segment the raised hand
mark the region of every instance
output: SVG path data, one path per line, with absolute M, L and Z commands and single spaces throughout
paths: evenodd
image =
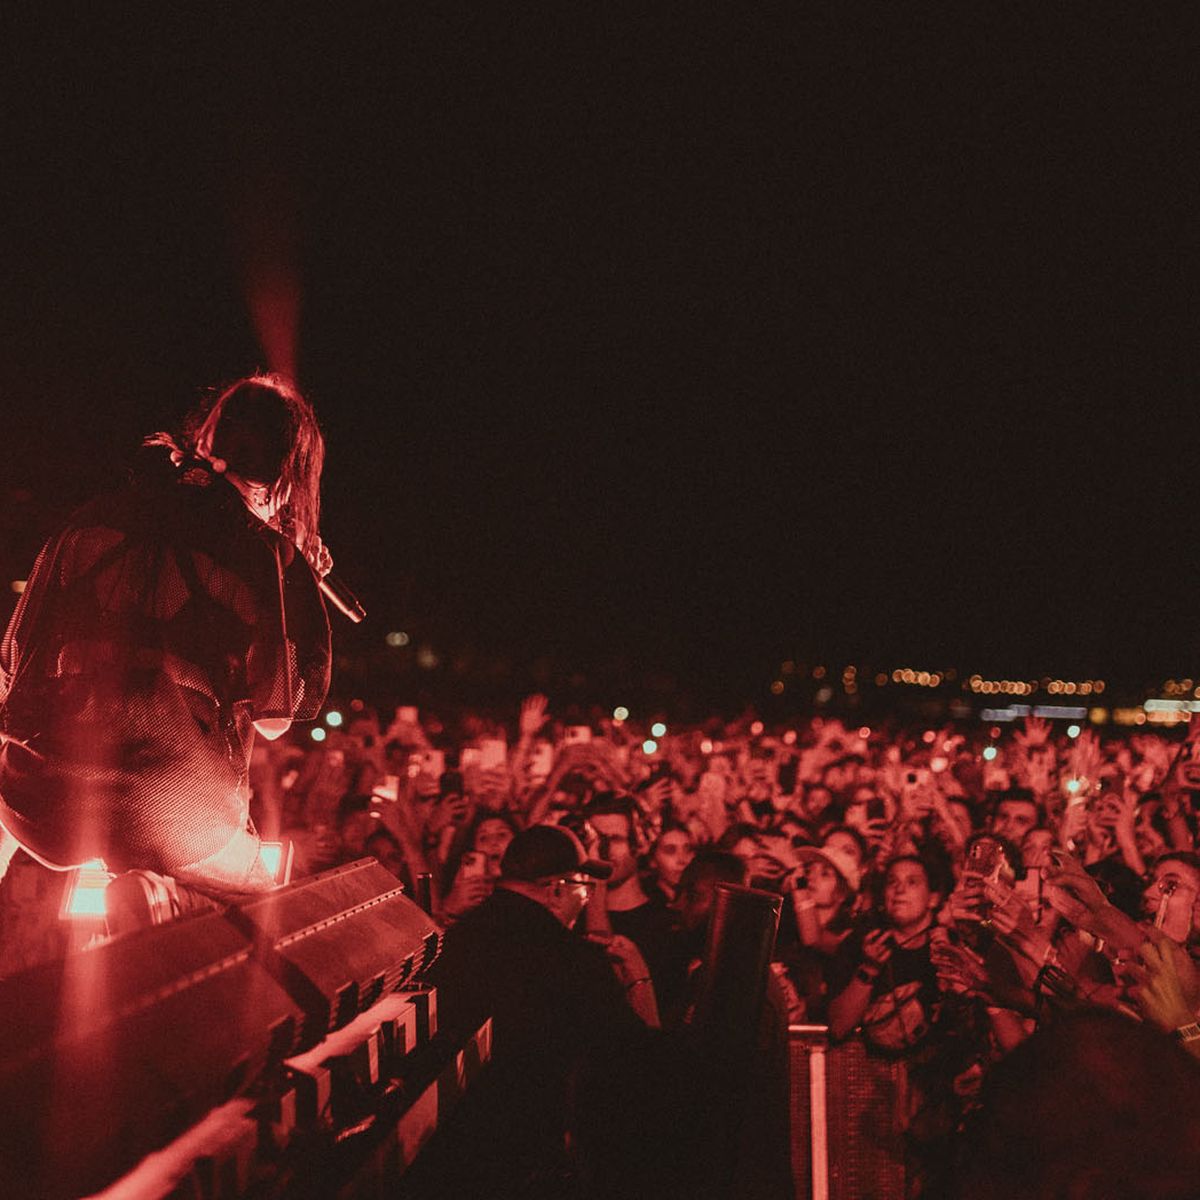
M 878 970 L 890 959 L 896 942 L 890 930 L 878 929 L 867 934 L 862 943 L 862 952 L 865 960 Z
M 1091 729 L 1084 729 L 1072 744 L 1067 758 L 1068 770 L 1068 777 L 1083 781 L 1094 782 L 1098 777 L 1103 758 L 1098 737 Z
M 314 534 L 303 549 L 304 555 L 312 568 L 318 579 L 323 579 L 330 573 L 333 563 L 332 555 L 319 536 Z
M 1014 741 L 1027 753 L 1033 750 L 1045 747 L 1048 743 L 1052 728 L 1051 722 L 1047 719 L 1031 716 L 1025 717 L 1023 730 L 1015 730 L 1013 736 Z
M 442 906 L 442 911 L 447 917 L 456 918 L 476 907 L 488 897 L 493 889 L 493 881 L 484 874 L 464 874 L 464 867 L 460 866 L 450 891 L 446 896 Z
M 1185 949 L 1172 941 L 1157 930 L 1153 930 L 1138 952 L 1144 966 L 1131 965 L 1130 972 L 1139 984 L 1132 994 L 1146 1018 L 1167 1032 L 1195 1021 L 1200 1013 L 1200 973 Z
M 535 736 L 546 722 L 548 710 L 548 700 L 546 696 L 541 694 L 534 694 L 525 698 L 522 703 L 519 718 L 519 733 L 522 738 L 526 738 Z
M 952 943 L 944 937 L 930 942 L 930 959 L 936 971 L 939 987 L 943 990 L 962 995 L 987 997 L 989 981 L 983 957 L 967 947 Z

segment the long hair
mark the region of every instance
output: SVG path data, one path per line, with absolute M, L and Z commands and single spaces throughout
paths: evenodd
M 184 439 L 189 449 L 204 458 L 224 460 L 228 467 L 247 479 L 267 486 L 272 499 L 278 504 L 281 528 L 310 559 L 316 548 L 320 513 L 320 483 L 325 451 L 324 440 L 311 405 L 289 381 L 277 374 L 257 374 L 238 380 L 190 415 L 184 425 Z

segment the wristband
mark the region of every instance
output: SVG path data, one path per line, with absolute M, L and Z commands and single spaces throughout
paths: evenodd
M 1173 1036 L 1181 1043 L 1189 1043 L 1200 1040 L 1200 1023 L 1193 1022 L 1180 1026 L 1173 1030 Z

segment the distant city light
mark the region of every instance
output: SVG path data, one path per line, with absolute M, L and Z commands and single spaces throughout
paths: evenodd
M 335 710 L 331 710 L 326 714 L 325 721 L 332 728 L 337 728 L 342 726 L 343 722 L 343 714 L 339 711 Z
M 624 721 L 629 719 L 630 713 L 629 709 L 624 706 L 619 706 L 613 710 L 613 719 L 617 721 Z
M 406 632 L 400 631 L 392 631 L 387 634 L 385 638 L 387 645 L 394 647 L 402 647 L 408 645 L 410 640 L 409 636 Z
M 323 742 L 326 738 L 326 730 L 320 726 L 316 726 L 311 731 L 311 739 L 316 742 Z
M 653 755 L 658 749 L 658 743 L 652 739 L 647 739 L 642 744 L 642 752 L 647 755 Z
M 661 722 L 655 722 L 651 727 L 650 732 L 654 738 L 662 738 L 667 732 L 667 726 Z

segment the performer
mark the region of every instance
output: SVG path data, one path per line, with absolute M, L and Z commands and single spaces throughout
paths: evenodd
M 317 579 L 332 565 L 317 531 L 324 442 L 309 404 L 285 379 L 263 375 L 243 378 L 191 417 L 178 440 L 164 433 L 148 438 L 130 484 L 83 507 L 42 550 L 0 648 L 0 828 L 0 876 L 15 843 L 50 868 L 63 869 L 100 856 L 111 870 L 148 869 L 217 897 L 266 889 L 273 883 L 259 856 L 259 839 L 249 819 L 248 765 L 255 729 L 272 738 L 320 711 L 329 683 L 330 633 Z

